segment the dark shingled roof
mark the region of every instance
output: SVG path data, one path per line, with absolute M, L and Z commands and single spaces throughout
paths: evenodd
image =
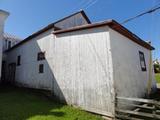
M 91 25 L 91 22 L 83 10 L 81 10 L 73 14 L 62 19 L 50 24 L 49 25 L 34 33 L 23 40 L 11 48 L 6 51 L 7 52 L 21 45 L 35 37 L 48 30 L 55 27 L 54 25 L 57 23 L 62 21 L 77 14 L 81 13 L 84 18 L 85 18 L 89 25 L 90 23 Z

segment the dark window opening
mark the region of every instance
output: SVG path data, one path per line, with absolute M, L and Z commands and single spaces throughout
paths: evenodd
M 17 58 L 17 66 L 20 66 L 21 64 L 21 58 L 20 54 Z
M 140 62 L 141 68 L 142 71 L 146 71 L 147 69 L 146 68 L 145 57 L 143 52 L 139 51 Z
M 5 48 L 7 48 L 7 42 L 9 41 L 5 40 Z
M 8 41 L 8 49 L 11 48 L 11 41 Z
M 37 56 L 37 59 L 38 61 L 46 59 L 45 58 L 45 52 L 39 52 Z
M 1 73 L 2 77 L 1 76 L 2 83 L 5 79 L 6 71 L 6 61 L 2 61 L 2 69 Z
M 44 73 L 44 66 L 45 65 L 41 64 L 39 66 L 39 73 Z

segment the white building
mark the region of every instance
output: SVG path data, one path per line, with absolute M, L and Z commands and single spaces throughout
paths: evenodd
M 151 45 L 145 42 L 115 21 L 111 20 L 103 22 L 91 24 L 83 11 L 82 11 L 50 25 L 35 33 L 10 49 L 5 53 L 7 54 L 6 65 L 10 67 L 7 72 L 8 80 L 22 86 L 33 88 L 51 90 L 56 97 L 65 102 L 80 107 L 85 110 L 109 116 L 114 118 L 115 112 L 115 100 L 116 96 L 133 97 L 144 97 L 147 92 L 147 86 L 150 78 L 149 69 L 150 51 L 154 49 Z M 152 83 L 152 87 L 155 86 L 154 77 L 151 73 Z
M 15 45 L 22 41 L 22 39 L 17 37 L 17 36 L 6 33 L 4 33 L 3 36 L 3 52 L 9 49 Z
M 8 12 L 1 10 L 0 11 L 0 79 L 1 77 L 1 71 L 2 57 L 2 53 L 3 49 L 2 51 L 3 44 L 2 46 L 3 43 L 2 42 L 4 30 L 4 27 L 5 21 L 9 14 Z
M 2 44 L 3 58 L 1 59 L 5 60 L 6 58 L 6 56 L 5 51 L 9 50 L 11 48 L 15 45 L 22 41 L 23 40 L 17 37 L 17 36 L 6 33 L 3 33 L 2 42 Z M 5 76 L 6 78 L 5 74 L 7 73 L 5 73 L 7 69 L 6 62 L 4 61 L 2 61 L 2 66 L 1 71 L 2 69 L 1 75 L 2 73 L 1 78 L 1 82 L 4 82 L 5 78 L 6 80 Z

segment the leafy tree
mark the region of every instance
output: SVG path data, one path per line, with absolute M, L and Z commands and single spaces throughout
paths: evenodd
M 160 73 L 160 64 L 158 63 L 154 63 L 154 72 L 156 73 Z

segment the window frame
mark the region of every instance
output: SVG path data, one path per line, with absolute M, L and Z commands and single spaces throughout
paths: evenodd
M 147 71 L 145 58 L 144 53 L 141 51 L 139 51 L 139 56 L 140 62 L 141 70 L 145 72 L 146 71 Z M 142 63 L 143 61 L 144 65 L 143 67 Z

